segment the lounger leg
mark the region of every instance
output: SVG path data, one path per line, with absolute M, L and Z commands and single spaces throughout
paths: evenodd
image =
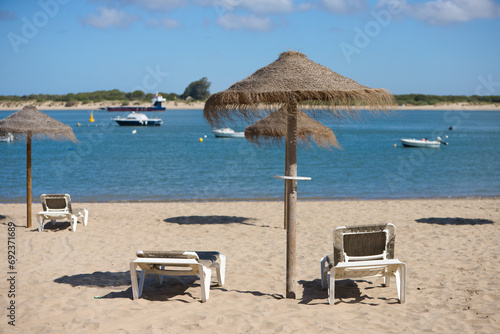
M 226 260 L 226 256 L 221 254 L 220 257 L 220 262 L 218 265 L 216 272 L 217 274 L 218 286 L 223 287 L 225 283 L 225 274 Z
M 209 298 L 210 285 L 211 277 L 211 269 L 207 268 L 201 264 L 199 264 L 199 269 L 200 281 L 202 296 L 201 295 L 202 302 L 206 302 Z
M 385 271 L 384 281 L 383 285 L 386 287 L 389 287 L 390 285 L 390 271 L 389 269 L 391 268 L 387 268 L 385 269 L 386 273 Z
M 405 304 L 406 284 L 406 264 L 403 263 L 398 266 L 398 268 L 395 273 L 398 294 L 398 298 L 401 304 Z
M 39 215 L 37 215 L 38 227 L 39 232 L 42 232 L 43 231 L 44 223 L 45 219 L 43 218 Z
M 326 288 L 327 282 L 327 271 L 325 271 L 326 261 L 327 261 L 327 257 L 323 257 L 321 260 L 321 288 L 324 290 Z
M 161 286 L 163 281 L 163 276 L 164 275 L 156 274 L 157 282 L 159 286 Z M 162 266 L 159 268 L 163 270 L 164 268 L 164 266 Z
M 83 220 L 84 226 L 87 226 L 88 220 L 88 211 L 87 209 L 83 209 Z
M 142 295 L 145 281 L 146 270 L 141 270 L 140 275 L 139 285 L 138 298 Z
M 72 223 L 72 232 L 75 232 L 76 231 L 77 223 L 77 217 L 76 215 L 72 215 L 70 219 Z
M 132 290 L 133 299 L 136 299 L 140 297 L 137 278 L 136 265 L 134 262 L 131 262 L 130 265 L 130 274 L 131 278 Z
M 332 268 L 328 274 L 328 301 L 330 305 L 333 305 L 334 304 L 335 296 L 335 268 Z

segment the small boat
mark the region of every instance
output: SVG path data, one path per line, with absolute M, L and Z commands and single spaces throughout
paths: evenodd
M 119 116 L 111 119 L 116 122 L 121 126 L 159 126 L 163 123 L 162 119 L 158 118 L 150 118 L 144 114 L 135 112 L 132 112 L 124 118 Z
M 427 148 L 439 148 L 441 144 L 448 145 L 448 143 L 443 141 L 442 141 L 440 137 L 437 137 L 436 141 L 432 141 L 426 138 L 420 139 L 422 140 L 412 139 L 400 139 L 401 142 L 404 147 L 408 147 Z
M 245 136 L 244 132 L 236 132 L 230 128 L 223 128 L 221 129 L 213 129 L 212 132 L 214 133 L 215 137 L 237 138 L 244 138 Z
M 8 133 L 4 135 L 0 135 L 0 142 L 10 142 L 14 141 L 14 136 L 10 133 Z
M 147 107 L 131 106 L 109 107 L 101 108 L 111 112 L 119 112 L 123 111 L 136 112 L 147 112 L 160 111 L 164 111 L 167 109 L 166 108 L 162 106 L 162 101 L 163 103 L 167 100 L 159 94 L 158 93 L 153 97 L 152 102 L 152 106 Z

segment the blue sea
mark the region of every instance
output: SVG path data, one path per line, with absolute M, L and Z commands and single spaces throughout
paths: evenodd
M 34 140 L 32 146 L 32 194 L 35 202 L 41 193 L 70 193 L 74 201 L 85 202 L 224 200 L 282 200 L 285 182 L 271 176 L 284 174 L 285 146 L 257 147 L 243 139 L 215 138 L 199 110 L 171 110 L 153 115 L 162 117 L 164 124 L 159 127 L 119 127 L 110 117 L 128 114 L 93 111 L 95 122 L 89 123 L 90 110 L 42 110 L 49 115 L 72 127 L 80 143 Z M 298 181 L 298 199 L 360 199 L 460 197 L 487 197 L 500 196 L 500 111 L 433 111 L 417 110 L 413 111 L 396 111 L 387 115 L 373 116 L 367 112 L 358 120 L 320 120 L 333 130 L 342 148 L 329 150 L 299 146 L 298 155 L 298 175 L 311 177 L 311 181 Z M 0 143 L 0 202 L 26 202 L 26 142 Z M 402 148 L 399 138 L 434 139 L 437 135 L 450 144 L 437 149 Z M 0 119 L 9 116 L 14 111 L 0 111 Z M 244 123 L 234 130 L 244 131 Z

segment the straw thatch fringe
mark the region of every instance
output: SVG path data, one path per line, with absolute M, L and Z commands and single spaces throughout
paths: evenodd
M 282 144 L 287 134 L 287 127 L 288 109 L 284 107 L 273 112 L 268 116 L 258 121 L 245 129 L 245 136 L 248 141 L 259 146 L 266 145 L 277 145 Z M 305 113 L 299 110 L 297 113 L 297 128 L 298 142 L 305 146 L 311 147 L 313 143 L 322 148 L 340 147 L 332 130 L 319 122 L 311 118 Z
M 266 115 L 271 111 L 282 107 L 290 101 L 292 94 L 298 101 L 300 109 L 305 110 L 314 117 L 319 117 L 340 119 L 345 118 L 357 118 L 361 110 L 368 110 L 376 113 L 389 111 L 396 104 L 392 94 L 383 89 L 375 89 L 371 91 L 325 93 L 325 92 L 299 92 L 290 93 L 280 92 L 273 93 L 221 92 L 211 95 L 206 102 L 203 114 L 208 123 L 213 127 L 221 127 L 228 123 L 235 123 L 239 120 L 254 121 Z M 253 103 L 243 101 L 254 98 Z M 240 99 L 240 95 L 245 95 L 244 99 Z
M 24 108 L 1 120 L 0 121 L 0 134 L 12 133 L 16 139 L 25 140 L 29 137 L 33 139 L 44 139 L 48 138 L 59 141 L 69 140 L 74 142 L 78 142 L 71 127 L 41 112 L 34 106 L 25 106 Z
M 305 148 L 312 148 L 315 146 L 313 144 L 322 149 L 330 150 L 334 147 L 340 149 L 342 148 L 335 139 L 333 141 L 319 135 L 303 135 L 298 137 L 298 144 Z M 280 137 L 261 135 L 262 136 L 247 134 L 245 130 L 245 138 L 251 143 L 259 147 L 268 146 L 285 146 L 285 137 Z

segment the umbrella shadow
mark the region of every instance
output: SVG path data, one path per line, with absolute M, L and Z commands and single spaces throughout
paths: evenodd
M 431 224 L 444 225 L 476 225 L 495 224 L 495 222 L 491 220 L 478 218 L 476 219 L 472 218 L 448 217 L 431 217 L 427 218 L 422 218 L 414 220 L 419 223 Z
M 233 289 L 229 290 L 224 288 L 221 288 L 222 291 L 231 292 L 235 292 L 245 294 L 250 294 L 259 297 L 270 297 L 276 299 L 276 300 L 285 299 L 285 298 L 283 295 L 279 294 L 273 294 L 265 293 L 258 291 L 253 290 L 255 291 L 247 290 L 249 291 Z
M 210 215 L 208 216 L 186 216 L 172 217 L 163 220 L 167 223 L 172 223 L 182 225 L 198 225 L 235 224 L 240 224 L 252 226 L 269 227 L 268 225 L 258 225 L 251 222 L 256 220 L 252 218 L 232 216 L 216 215 Z
M 335 280 L 335 299 L 334 304 L 344 303 L 349 304 L 357 304 L 361 303 L 375 306 L 379 304 L 374 302 L 374 298 L 362 293 L 357 283 L 368 282 L 366 283 L 373 284 L 372 282 L 364 280 L 355 280 L 348 279 L 344 280 Z M 328 291 L 321 289 L 321 279 L 316 279 L 312 281 L 308 281 L 302 280 L 297 282 L 303 286 L 303 292 L 302 299 L 299 304 L 313 305 L 322 304 L 328 304 Z M 365 289 L 372 289 L 377 288 L 380 286 L 372 286 Z M 377 298 L 379 299 L 390 300 L 386 298 Z

